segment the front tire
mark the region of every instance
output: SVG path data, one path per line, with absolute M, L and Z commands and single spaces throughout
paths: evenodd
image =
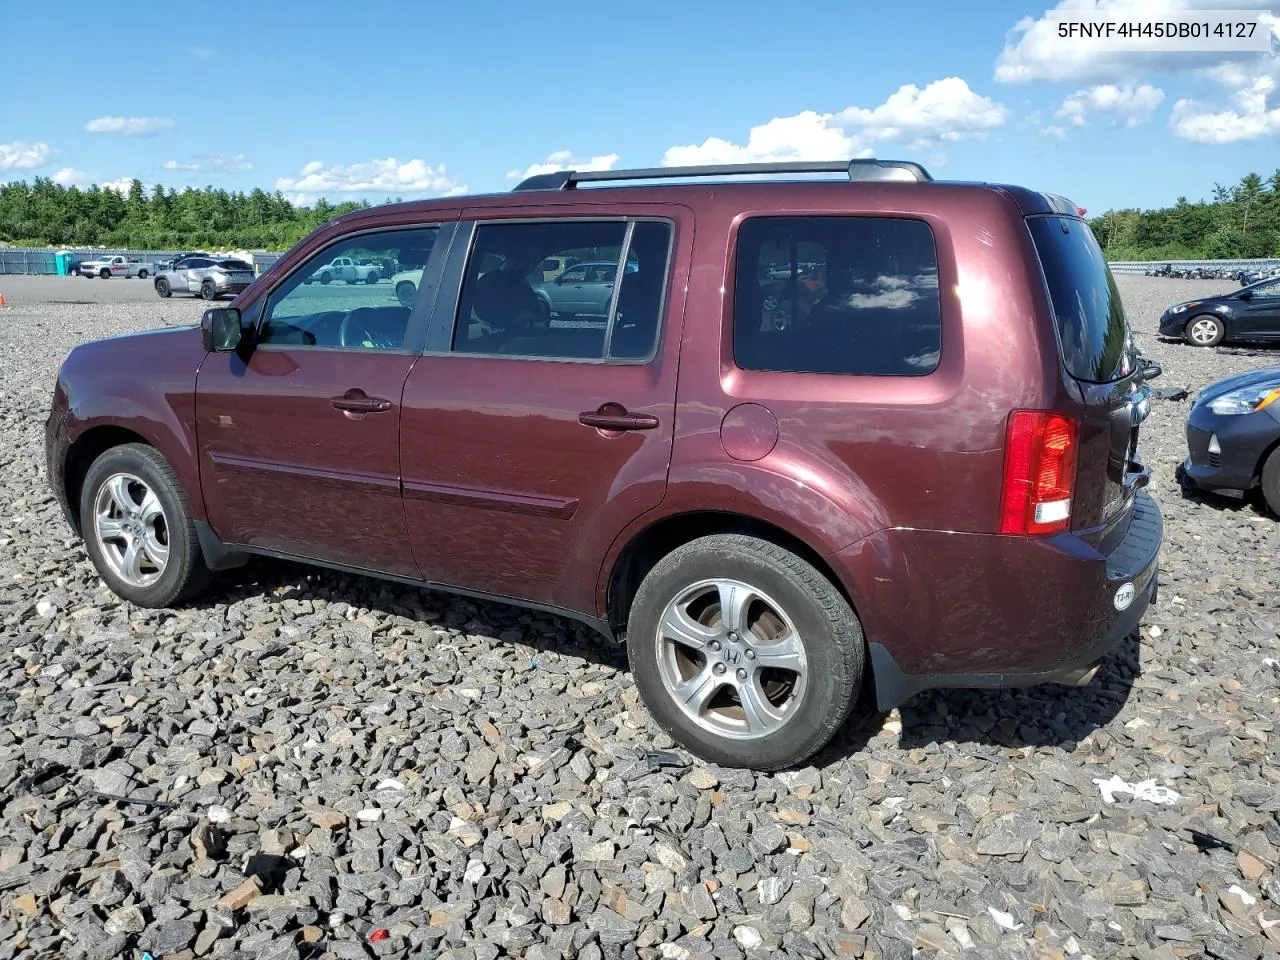
M 85 476 L 80 499 L 80 524 L 86 550 L 97 572 L 117 596 L 144 607 L 166 608 L 203 590 L 212 578 L 203 558 L 188 503 L 168 462 L 154 448 L 141 444 L 127 444 L 106 450 L 90 467 Z
M 1227 329 L 1219 317 L 1203 314 L 1190 319 L 1185 328 L 1185 338 L 1191 345 L 1201 347 L 1215 347 L 1225 339 Z
M 326 272 L 321 275 L 320 280 L 321 284 L 328 284 L 331 282 L 332 278 L 331 274 Z
M 1280 518 L 1280 446 L 1272 451 L 1264 463 L 1261 472 L 1260 483 L 1262 495 L 1266 503 L 1273 513 Z
M 111 275 L 110 270 L 104 269 L 99 272 L 100 279 L 110 279 Z
M 155 287 L 156 291 L 161 298 L 169 298 L 173 292 L 167 279 L 160 277 L 155 282 Z
M 657 724 L 693 753 L 706 760 L 728 766 L 770 771 L 800 764 L 826 745 L 849 716 L 862 685 L 865 657 L 863 632 L 853 611 L 838 590 L 807 561 L 772 543 L 744 535 L 728 534 L 700 538 L 674 550 L 655 565 L 640 586 L 630 611 L 627 644 L 630 663 L 640 694 Z

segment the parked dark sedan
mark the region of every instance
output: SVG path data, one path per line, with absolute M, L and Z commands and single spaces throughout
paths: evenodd
M 1195 346 L 1213 347 L 1227 340 L 1244 341 L 1280 341 L 1280 277 L 1274 277 L 1248 285 L 1228 294 L 1203 298 L 1176 304 L 1168 308 L 1161 317 L 1159 331 L 1164 336 L 1184 339 Z
M 1280 515 L 1280 365 L 1236 375 L 1213 383 L 1196 397 L 1188 416 L 1186 429 L 1189 453 L 1182 470 L 1184 477 L 1196 486 L 1211 491 L 1239 495 L 1259 487 L 1269 507 Z

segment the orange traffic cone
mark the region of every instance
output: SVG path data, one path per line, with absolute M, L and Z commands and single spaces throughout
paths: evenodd
M 0 291 L 0 307 L 8 306 L 3 295 L 2 291 Z

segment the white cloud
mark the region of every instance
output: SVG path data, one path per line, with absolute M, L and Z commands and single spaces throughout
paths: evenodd
M 702 144 L 674 146 L 666 150 L 662 159 L 662 166 L 674 166 L 779 161 L 844 159 L 855 156 L 870 156 L 870 150 L 839 127 L 833 114 L 808 110 L 792 116 L 775 118 L 763 124 L 750 128 L 746 144 L 737 144 L 718 137 L 708 137 Z
M 466 186 L 448 176 L 444 166 L 432 167 L 419 158 L 401 163 L 392 156 L 385 159 L 347 165 L 326 166 L 322 161 L 313 161 L 305 165 L 296 177 L 283 177 L 276 180 L 276 189 L 312 198 L 327 194 L 389 194 L 403 196 L 429 194 L 457 195 L 466 191 Z
M 1140 72 L 1182 72 L 1204 68 L 1225 60 L 1256 59 L 1257 53 L 1234 56 L 1220 52 L 1159 51 L 1155 48 L 1164 41 L 1155 38 L 1133 42 L 1152 49 L 1119 51 L 1076 39 L 1059 39 L 1056 22 L 1046 14 L 1054 10 L 1089 10 L 1130 12 L 1148 21 L 1157 19 L 1163 14 L 1185 10 L 1240 9 L 1252 6 L 1237 0 L 1062 0 L 1042 17 L 1022 17 L 1007 34 L 1004 46 L 996 61 L 995 78 L 998 82 L 1016 84 L 1039 81 L 1060 82 L 1098 82 L 1131 80 Z
M 56 152 L 46 143 L 40 142 L 33 143 L 21 141 L 15 141 L 8 143 L 0 143 L 0 171 L 36 169 L 45 165 L 54 157 Z
M 115 133 L 127 135 L 148 135 L 174 127 L 174 122 L 171 118 L 150 117 L 102 116 L 90 121 L 85 126 L 86 131 L 94 133 Z
M 791 116 L 776 118 L 750 129 L 745 145 L 712 136 L 700 144 L 670 147 L 664 154 L 662 165 L 672 165 L 836 159 L 873 156 L 872 143 L 892 140 L 922 151 L 943 142 L 952 142 L 969 138 L 980 139 L 1007 120 L 1007 110 L 1000 104 L 971 90 L 963 78 L 949 77 L 920 88 L 911 83 L 902 86 L 874 109 L 852 106 L 838 113 L 820 113 L 810 109 Z
M 52 178 L 54 182 L 63 186 L 88 186 L 92 181 L 91 174 L 68 166 L 57 171 Z
M 84 188 L 97 184 L 100 188 L 113 190 L 123 195 L 127 195 L 132 183 L 133 177 L 124 177 L 108 180 L 101 179 L 88 172 L 70 167 L 65 167 L 56 172 L 52 178 L 54 182 L 63 186 L 73 186 Z M 150 185 L 144 184 L 144 191 L 151 189 Z
M 205 61 L 213 59 L 217 52 L 206 46 L 197 45 L 186 48 L 187 55 L 193 59 Z
M 166 170 L 190 173 L 205 170 L 225 174 L 234 174 L 247 173 L 253 169 L 253 165 L 244 154 L 213 154 L 203 156 L 194 161 L 188 162 L 173 160 L 166 161 L 161 165 Z
M 1276 77 L 1267 72 L 1250 77 L 1224 74 L 1221 79 L 1227 82 L 1234 79 L 1239 84 L 1232 96 L 1235 106 L 1217 110 L 1189 99 L 1183 99 L 1175 102 L 1170 119 L 1170 126 L 1175 135 L 1190 141 L 1208 144 L 1222 144 L 1280 135 L 1280 104 L 1273 104 L 1273 97 L 1277 89 Z
M 860 128 L 863 134 L 873 140 L 889 140 L 919 144 L 985 137 L 989 131 L 1003 124 L 1007 118 L 1007 110 L 1000 104 L 976 93 L 960 77 L 950 77 L 931 83 L 922 89 L 912 84 L 903 85 L 882 104 L 871 110 L 851 106 L 838 117 L 845 127 Z
M 1089 115 L 1095 113 L 1108 113 L 1113 115 L 1113 121 L 1132 128 L 1147 119 L 1163 101 L 1165 96 L 1162 90 L 1149 84 L 1133 85 L 1105 84 L 1079 90 L 1067 97 L 1056 114 L 1075 126 L 1085 126 Z
M 209 169 L 219 173 L 232 174 L 247 173 L 253 169 L 253 165 L 244 154 L 213 154 L 202 159 Z
M 617 153 L 596 156 L 585 159 L 575 159 L 573 153 L 568 150 L 554 151 L 542 162 L 532 164 L 523 171 L 511 170 L 505 175 L 508 180 L 516 180 L 568 169 L 587 171 L 613 169 L 619 158 Z
M 127 177 L 123 177 L 112 180 L 103 181 L 98 184 L 104 190 L 108 189 L 113 190 L 123 195 L 127 195 L 131 187 L 133 178 Z M 144 192 L 148 189 L 144 183 Z
M 1067 139 L 1067 132 L 1065 128 L 1058 125 L 1051 125 L 1042 128 L 1041 133 L 1044 136 L 1056 139 L 1063 140 Z

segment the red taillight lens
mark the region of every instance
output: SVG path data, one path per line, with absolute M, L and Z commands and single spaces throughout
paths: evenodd
M 1061 414 L 1037 411 L 1013 411 L 1008 422 L 1001 510 L 1001 534 L 1047 534 L 1069 529 L 1076 472 L 1078 435 L 1075 421 Z

